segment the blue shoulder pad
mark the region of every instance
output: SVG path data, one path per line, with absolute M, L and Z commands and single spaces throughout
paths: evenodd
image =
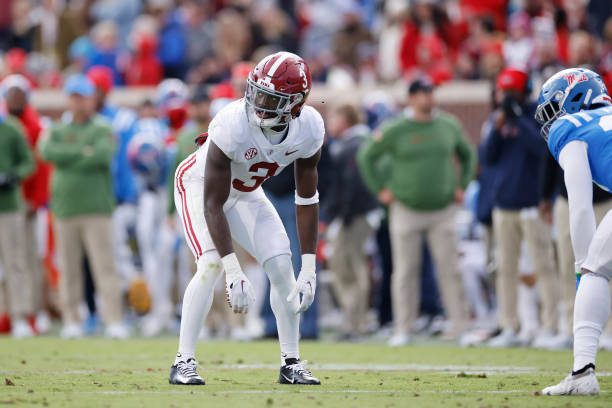
M 579 139 L 578 138 L 575 130 L 582 124 L 570 115 L 566 115 L 555 121 L 550 130 L 548 138 L 548 147 L 554 158 L 558 161 L 559 159 L 559 155 L 564 146 L 571 141 Z

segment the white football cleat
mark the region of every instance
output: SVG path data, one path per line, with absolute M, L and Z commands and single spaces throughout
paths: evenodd
M 154 337 L 158 336 L 164 332 L 167 326 L 167 322 L 162 319 L 162 318 L 152 314 L 143 319 L 141 330 L 143 337 Z
M 467 332 L 460 336 L 459 341 L 459 345 L 462 347 L 471 347 L 483 345 L 485 343 L 490 339 L 495 331 L 492 329 L 481 328 L 483 329 L 475 329 Z
M 412 340 L 410 335 L 405 333 L 400 333 L 393 335 L 388 341 L 388 346 L 393 347 L 400 347 L 405 346 L 411 343 Z
M 570 349 L 573 344 L 573 337 L 563 334 L 559 334 L 547 339 L 536 339 L 533 344 L 534 347 L 549 350 L 555 350 Z
M 131 335 L 129 328 L 125 324 L 121 323 L 114 323 L 107 326 L 105 330 L 105 337 L 113 339 L 122 340 L 128 339 Z
M 589 368 L 583 373 L 575 375 L 570 374 L 562 381 L 559 384 L 547 387 L 542 390 L 543 395 L 551 396 L 574 395 L 595 395 L 599 394 L 600 388 L 593 368 Z
M 40 311 L 36 316 L 35 322 L 35 326 L 39 334 L 44 334 L 48 333 L 51 328 L 52 323 L 48 313 L 45 311 Z
M 555 335 L 552 331 L 548 330 L 541 330 L 533 340 L 530 347 L 543 349 L 547 348 L 546 346 L 554 340 L 556 336 Z
M 514 330 L 508 329 L 504 329 L 500 334 L 492 338 L 487 342 L 487 346 L 493 348 L 502 348 L 515 347 L 520 344 L 520 341 L 516 334 Z
M 204 379 L 198 374 L 197 369 L 197 363 L 195 359 L 191 358 L 186 361 L 181 361 L 171 366 L 169 381 L 170 384 L 179 385 L 205 385 Z
M 60 337 L 63 339 L 78 339 L 83 337 L 83 331 L 81 326 L 77 324 L 67 324 L 62 327 L 62 328 L 60 332 Z
M 33 337 L 34 336 L 34 332 L 26 320 L 22 319 L 17 319 L 12 325 L 11 334 L 13 338 L 18 339 Z

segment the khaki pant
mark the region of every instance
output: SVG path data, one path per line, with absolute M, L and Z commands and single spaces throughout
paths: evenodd
M 0 267 L 0 319 L 4 315 L 8 313 L 7 297 L 7 293 L 6 288 L 5 279 L 2 274 L 4 273 L 2 271 Z
M 562 319 L 560 326 L 560 330 L 564 335 L 572 336 L 574 302 L 576 290 L 575 267 L 575 262 L 571 240 L 569 220 L 569 210 L 568 201 L 563 197 L 558 197 L 555 203 L 553 215 L 555 224 L 557 231 L 557 256 L 560 274 L 559 278 L 561 287 L 562 295 L 561 307 Z M 597 224 L 599 224 L 608 211 L 612 209 L 612 200 L 608 200 L 594 205 L 594 210 Z M 612 334 L 612 324 L 608 324 L 607 329 L 607 334 Z
M 412 210 L 395 201 L 390 208 L 390 232 L 392 248 L 393 269 L 392 278 L 392 306 L 394 318 L 394 329 L 396 334 L 409 333 L 412 325 L 418 315 L 421 295 L 422 237 L 425 234 L 434 262 L 445 311 L 455 330 L 460 331 L 466 328 L 468 323 L 468 310 L 458 264 L 457 241 L 455 226 L 455 208 L 453 204 L 439 211 L 420 212 Z
M 85 252 L 90 263 L 95 284 L 101 303 L 100 307 L 102 319 L 106 325 L 122 322 L 122 302 L 119 276 L 116 270 L 113 254 L 112 237 L 112 222 L 110 216 L 98 215 L 80 216 L 65 219 L 56 219 L 56 226 L 58 264 L 60 271 L 59 289 L 60 307 L 64 324 L 80 324 L 79 306 L 83 298 L 83 257 Z
M 356 217 L 349 226 L 342 225 L 333 241 L 333 254 L 330 262 L 330 266 L 333 272 L 335 292 L 345 316 L 345 329 L 347 333 L 354 334 L 364 333 L 366 329 L 367 313 L 369 308 L 370 288 L 370 277 L 367 259 L 363 250 L 364 245 L 368 237 L 372 234 L 373 230 L 367 221 L 365 216 Z
M 25 246 L 25 215 L 21 212 L 12 212 L 8 213 L 0 213 L 0 260 L 5 278 L 6 297 L 8 298 L 8 310 L 12 320 L 16 320 L 25 318 L 33 312 L 31 305 L 32 291 L 31 275 L 27 268 Z
M 542 307 L 541 316 L 542 327 L 546 330 L 555 331 L 557 324 L 557 303 L 560 285 L 555 272 L 555 263 L 551 233 L 549 228 L 540 218 L 536 208 L 521 210 L 509 210 L 495 209 L 493 213 L 494 232 L 498 251 L 498 272 L 496 280 L 496 291 L 498 306 L 499 321 L 502 328 L 516 330 L 518 326 L 517 307 L 519 276 L 518 266 L 521 253 L 521 241 L 525 240 L 535 268 Z
M 30 307 L 33 312 L 39 312 L 43 307 L 43 290 L 44 276 L 42 260 L 38 250 L 37 227 L 37 212 L 32 212 L 25 215 L 25 246 L 27 269 L 29 273 L 31 285 L 31 295 L 29 301 Z

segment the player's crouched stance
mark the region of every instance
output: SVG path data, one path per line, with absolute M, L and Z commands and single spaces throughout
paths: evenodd
M 592 203 L 592 181 L 612 192 L 612 101 L 599 75 L 587 69 L 577 68 L 564 70 L 554 75 L 542 86 L 535 118 L 542 126 L 542 131 L 551 152 L 564 171 L 564 178 L 568 193 L 571 239 L 576 262 L 576 269 L 579 279 L 574 308 L 574 362 L 572 372 L 558 384 L 546 388 L 541 392 L 546 395 L 594 395 L 599 393 L 599 386 L 595 373 L 595 360 L 599 339 L 610 312 L 610 293 L 608 282 L 612 275 L 612 211 L 608 212 L 597 228 Z
M 215 284 L 224 270 L 228 302 L 235 313 L 247 313 L 253 301 L 253 290 L 237 259 L 232 246 L 232 238 L 257 259 L 268 276 L 271 286 L 270 301 L 277 323 L 281 353 L 280 384 L 321 384 L 300 361 L 298 345 L 299 331 L 299 314 L 307 309 L 313 301 L 316 287 L 315 258 L 318 218 L 317 165 L 324 136 L 324 126 L 321 116 L 311 107 L 304 105 L 311 88 L 310 71 L 303 60 L 295 54 L 280 52 L 264 58 L 250 73 L 244 99 L 233 102 L 219 112 L 209 126 L 208 139 L 199 149 L 180 164 L 175 175 L 175 203 L 183 224 L 186 240 L 196 259 L 197 271 L 187 288 L 184 296 L 178 353 L 170 372 L 170 384 L 203 385 L 204 381 L 197 373 L 195 346 L 202 323 L 211 306 Z M 261 183 L 295 161 L 296 203 L 297 222 L 303 265 L 296 281 L 292 267 L 289 240 L 277 212 L 261 190 Z

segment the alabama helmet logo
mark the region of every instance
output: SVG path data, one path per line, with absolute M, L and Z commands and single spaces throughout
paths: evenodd
M 245 159 L 250 160 L 256 156 L 258 152 L 256 148 L 252 147 L 248 149 L 247 149 L 244 155 L 245 157 Z

